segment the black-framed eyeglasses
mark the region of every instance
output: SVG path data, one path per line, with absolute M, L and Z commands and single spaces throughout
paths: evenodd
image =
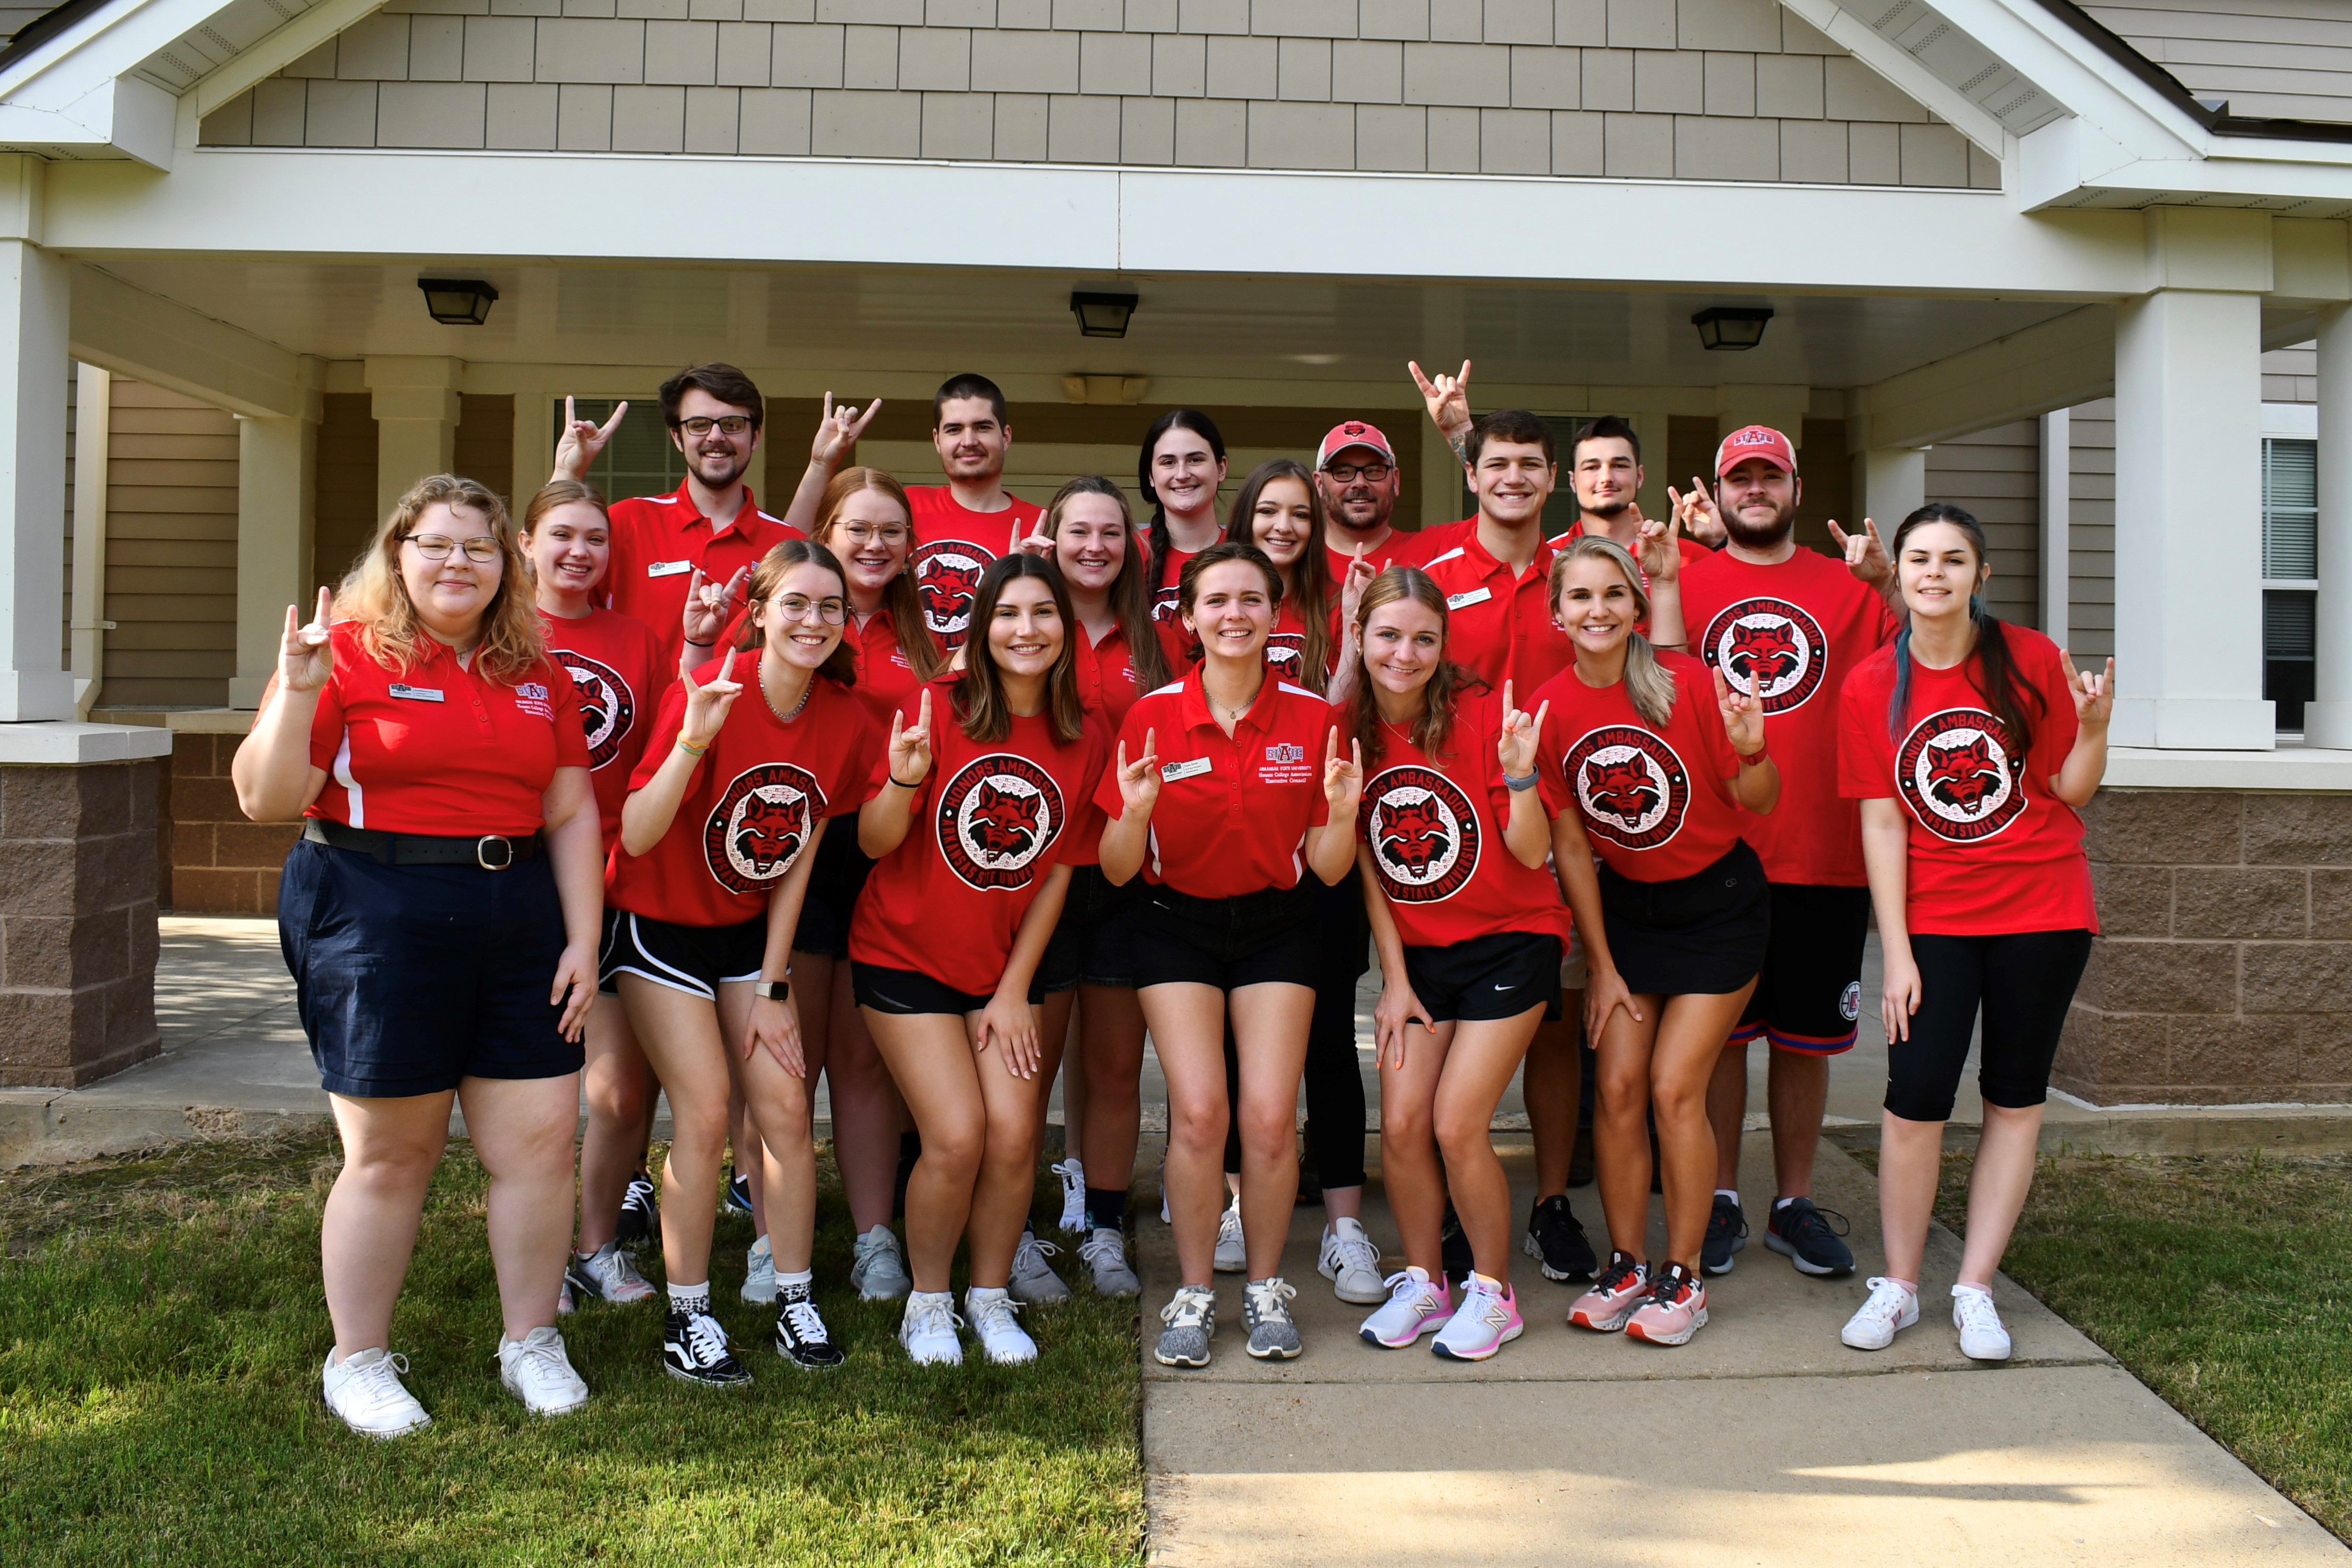
M 1360 477 L 1368 482 L 1377 484 L 1384 482 L 1393 471 L 1390 464 L 1374 462 L 1357 465 L 1334 463 L 1327 465 L 1324 472 L 1339 483 L 1343 485 L 1351 483 Z
M 502 552 L 499 542 L 491 536 L 475 536 L 460 543 L 446 536 L 436 534 L 412 535 L 403 537 L 403 542 L 415 545 L 423 559 L 435 562 L 446 561 L 454 549 L 461 549 L 468 560 L 480 564 L 486 564 L 499 558 Z
M 714 428 L 730 437 L 743 434 L 751 429 L 752 422 L 749 416 L 741 415 L 718 416 L 693 416 L 674 422 L 674 426 L 691 437 L 701 438 L 710 434 Z

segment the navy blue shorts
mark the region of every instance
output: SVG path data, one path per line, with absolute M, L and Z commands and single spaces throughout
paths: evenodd
M 394 1098 L 447 1092 L 467 1077 L 506 1080 L 549 1079 L 581 1071 L 584 1048 L 561 1036 L 562 1009 L 548 999 L 566 936 L 550 861 L 542 854 L 496 873 L 467 866 L 385 866 L 364 855 L 304 840 L 294 843 L 280 877 L 278 903 L 281 947 L 297 988 L 298 1010 L 327 1092 L 355 1098 Z

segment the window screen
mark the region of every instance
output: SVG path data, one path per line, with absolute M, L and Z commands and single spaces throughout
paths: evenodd
M 687 477 L 683 456 L 670 441 L 661 418 L 659 398 L 651 394 L 629 399 L 630 410 L 606 446 L 588 470 L 587 478 L 610 501 L 633 497 L 667 494 L 676 490 Z M 573 399 L 577 417 L 603 424 L 621 399 Z M 554 399 L 552 427 L 561 438 L 564 411 L 563 399 Z
M 2273 580 L 2308 580 L 2316 578 L 2316 442 L 2293 439 L 2266 439 L 2263 444 L 2263 577 Z

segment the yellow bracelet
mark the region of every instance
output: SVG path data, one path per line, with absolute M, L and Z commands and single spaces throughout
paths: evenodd
M 677 747 L 692 757 L 698 758 L 704 756 L 709 748 L 708 745 L 695 746 L 680 737 L 677 741 Z

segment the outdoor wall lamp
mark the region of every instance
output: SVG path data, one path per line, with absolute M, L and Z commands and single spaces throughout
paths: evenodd
M 1697 329 L 1704 349 L 1710 350 L 1745 351 L 1758 346 L 1775 311 L 1768 308 L 1735 307 L 1714 307 L 1699 311 L 1691 318 L 1692 324 Z
M 500 297 L 491 284 L 477 279 L 420 278 L 417 286 L 425 295 L 429 315 L 436 323 L 455 325 L 484 325 L 491 304 Z
M 1074 290 L 1070 297 L 1070 307 L 1076 318 L 1083 336 L 1100 338 L 1124 338 L 1139 297 L 1133 293 L 1113 293 Z

